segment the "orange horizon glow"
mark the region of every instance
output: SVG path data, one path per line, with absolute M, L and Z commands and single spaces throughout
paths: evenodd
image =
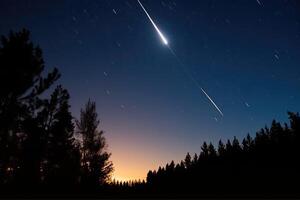
M 154 148 L 155 144 L 153 140 L 151 143 L 151 139 L 147 138 L 138 137 L 137 135 L 123 138 L 118 137 L 110 138 L 107 133 L 108 141 L 108 150 L 112 153 L 111 160 L 113 162 L 114 170 L 112 176 L 112 180 L 121 181 L 131 181 L 146 180 L 147 174 L 149 170 L 156 170 L 160 166 L 165 165 L 172 156 L 167 156 L 169 159 L 164 155 L 158 152 L 160 152 L 161 147 Z
M 159 142 L 156 139 L 158 138 L 145 138 L 145 136 L 140 134 L 133 134 L 123 135 L 123 137 L 113 137 L 112 134 L 106 134 L 108 145 L 108 151 L 112 153 L 111 160 L 113 162 L 114 170 L 111 177 L 111 180 L 126 182 L 129 181 L 141 181 L 146 180 L 147 174 L 150 170 L 157 170 L 159 166 L 164 167 L 165 165 L 173 160 L 176 163 L 178 163 L 185 158 L 184 157 L 189 150 L 188 149 L 189 147 L 185 144 L 177 144 L 169 138 L 162 136 Z M 165 145 L 172 141 L 173 145 Z M 174 146 L 180 147 L 180 148 L 174 150 Z M 193 150 L 189 152 L 193 154 Z
M 170 131 L 168 126 L 174 127 L 171 123 L 164 126 L 157 124 L 155 127 L 154 125 L 140 122 L 136 119 L 123 118 L 120 121 L 111 119 L 105 119 L 102 121 L 103 125 L 100 129 L 103 129 L 107 144 L 107 150 L 111 155 L 110 159 L 113 164 L 114 170 L 111 176 L 111 180 L 120 181 L 131 181 L 146 180 L 149 170 L 156 170 L 160 167 L 164 167 L 173 160 L 176 164 L 183 160 L 188 152 L 192 155 L 195 153 L 199 154 L 200 150 L 200 145 L 205 141 L 219 141 L 219 135 L 211 133 L 207 128 L 193 137 L 186 137 L 185 130 L 188 128 L 184 127 L 182 129 Z

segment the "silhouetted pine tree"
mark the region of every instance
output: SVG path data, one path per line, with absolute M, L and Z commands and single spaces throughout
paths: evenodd
M 38 164 L 41 159 L 40 151 L 41 143 L 41 128 L 37 126 L 38 122 L 35 115 L 36 111 L 43 105 L 39 101 L 39 95 L 49 88 L 60 76 L 56 68 L 44 78 L 41 76 L 44 69 L 44 63 L 41 49 L 33 44 L 29 39 L 29 31 L 23 30 L 17 33 L 11 32 L 9 37 L 2 36 L 0 50 L 0 139 L 0 182 L 4 183 L 11 179 L 11 175 L 15 176 L 21 168 L 29 169 L 25 174 L 31 178 L 26 181 L 39 182 L 39 168 Z M 22 156 L 27 156 L 26 158 Z
M 184 160 L 185 168 L 190 168 L 192 163 L 191 161 L 191 157 L 189 153 L 188 152 Z
M 220 140 L 219 139 L 218 148 L 218 153 L 221 157 L 224 156 L 226 151 L 224 143 Z
M 215 158 L 217 156 L 217 152 L 215 148 L 211 142 L 208 147 L 208 153 L 210 158 Z
M 243 139 L 242 143 L 242 147 L 244 152 L 250 152 L 252 151 L 254 146 L 254 142 L 252 138 L 249 133 L 248 133 L 246 137 L 246 138 Z
M 201 150 L 200 157 L 205 158 L 207 158 L 209 154 L 208 146 L 206 142 L 205 141 L 201 147 Z
M 96 103 L 89 100 L 85 106 L 85 108 L 81 110 L 80 119 L 76 121 L 77 128 L 77 132 L 81 135 L 82 139 L 82 160 L 81 162 L 83 170 L 82 180 L 83 184 L 94 186 L 101 185 L 109 181 L 111 173 L 113 170 L 113 166 L 111 161 L 109 161 L 111 154 L 106 151 L 106 143 L 105 139 L 103 135 L 103 131 L 99 131 L 98 128 L 99 123 L 98 116 L 96 110 Z
M 80 175 L 80 154 L 79 149 L 76 145 L 74 137 L 74 126 L 72 122 L 72 116 L 69 110 L 70 106 L 68 100 L 69 102 L 69 95 L 67 91 L 60 86 L 58 86 L 53 93 L 47 105 L 46 110 L 47 115 L 46 136 L 46 151 L 44 159 L 42 168 L 44 173 L 44 179 L 45 183 L 49 184 L 53 187 L 58 187 L 65 186 L 62 188 L 70 187 L 75 184 L 78 184 Z

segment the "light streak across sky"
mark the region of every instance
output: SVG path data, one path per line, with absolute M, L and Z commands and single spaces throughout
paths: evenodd
M 162 41 L 168 48 L 177 60 L 178 62 L 181 66 L 184 72 L 194 83 L 205 95 L 212 104 L 220 114 L 223 118 L 224 115 L 222 111 L 221 110 L 212 99 L 200 85 L 199 83 L 192 75 L 187 69 L 185 65 L 179 58 L 175 53 L 172 48 L 168 45 L 168 41 L 166 38 L 159 29 L 143 5 L 140 1 L 141 0 L 137 0 L 139 4 L 152 24 L 155 29 L 160 37 Z
M 150 15 L 149 15 L 147 11 L 143 5 L 139 0 L 137 0 L 139 4 L 147 16 L 157 32 L 160 37 L 162 41 L 165 45 L 168 45 L 168 40 L 166 38 L 159 29 L 155 23 L 152 19 Z

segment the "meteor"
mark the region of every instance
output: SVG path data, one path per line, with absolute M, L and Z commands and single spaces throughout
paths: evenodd
M 224 115 L 222 111 L 221 110 L 212 99 L 205 91 L 201 86 L 199 83 L 189 71 L 185 65 L 176 54 L 171 47 L 168 46 L 169 49 L 174 56 L 175 57 L 182 68 L 183 72 L 185 73 L 187 77 L 189 77 L 192 82 L 193 80 L 193 82 L 197 88 L 201 90 L 213 105 L 223 118 L 224 116 Z
M 222 116 L 224 116 L 223 112 L 222 112 L 219 108 L 211 98 L 205 91 L 203 88 L 200 88 L 202 91 L 214 106 L 218 111 L 221 115 Z
M 150 15 L 149 15 L 147 11 L 144 7 L 140 1 L 141 0 L 137 0 L 139 4 L 147 16 L 157 32 L 160 37 L 162 41 L 165 45 L 168 45 L 168 40 L 166 38 L 159 29 L 155 23 L 152 19 Z
M 182 68 L 184 72 L 194 83 L 197 88 L 201 90 L 213 105 L 223 118 L 224 115 L 222 111 L 220 109 L 212 99 L 205 91 L 200 85 L 199 83 L 193 76 L 189 71 L 183 62 L 179 58 L 173 50 L 168 44 L 168 40 L 166 38 L 159 29 L 155 23 L 152 19 L 143 5 L 140 1 L 141 0 L 137 0 L 137 1 L 143 10 L 150 21 L 160 37 L 163 43 L 167 46 L 170 51 L 174 56 L 175 57 Z M 260 0 L 256 0 L 258 1 Z
M 256 0 L 259 5 L 262 6 L 262 2 L 261 4 L 260 0 Z

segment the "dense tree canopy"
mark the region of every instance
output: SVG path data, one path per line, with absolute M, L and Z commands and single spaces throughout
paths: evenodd
M 222 193 L 233 194 L 244 193 L 249 194 L 257 192 L 268 194 L 277 193 L 277 192 L 293 194 L 297 191 L 297 186 L 293 183 L 300 179 L 300 174 L 299 170 L 300 164 L 299 130 L 300 118 L 299 114 L 289 112 L 290 125 L 285 124 L 284 127 L 274 119 L 270 128 L 266 127 L 257 132 L 254 139 L 248 134 L 242 140 L 242 144 L 236 137 L 224 144 L 220 139 L 217 151 L 211 142 L 208 146 L 204 141 L 199 155 L 195 155 L 192 161 L 189 152 L 186 156 L 182 164 L 177 164 L 174 171 L 169 169 L 170 163 L 164 167 L 160 167 L 157 171 L 149 171 L 147 177 L 147 185 L 154 191 L 161 193 L 167 193 L 172 191 L 176 188 L 176 193 L 193 195 L 198 194 L 215 194 Z
M 110 154 L 102 150 L 106 144 L 102 132 L 96 132 L 98 122 L 88 122 L 87 126 L 94 125 L 94 129 L 87 133 L 83 141 L 75 140 L 73 118 L 70 111 L 69 99 L 70 97 L 68 91 L 58 84 L 52 93 L 50 88 L 60 76 L 59 72 L 56 68 L 50 73 L 43 77 L 45 67 L 41 49 L 30 41 L 29 35 L 29 31 L 23 30 L 17 33 L 11 32 L 9 37 L 2 37 L 0 49 L 0 162 L 0 184 L 10 189 L 35 190 L 37 186 L 50 191 L 54 189 L 62 191 L 68 190 L 84 183 L 85 177 L 90 177 L 90 173 L 96 174 L 96 180 L 88 185 L 91 187 L 96 187 L 109 181 L 112 165 L 109 160 Z M 84 162 L 87 157 L 92 171 L 86 171 Z M 93 115 L 97 116 L 97 112 L 93 110 Z M 51 96 L 49 97 L 45 94 L 45 90 Z M 85 117 L 89 117 L 90 112 Z M 89 101 L 88 105 L 92 105 Z

